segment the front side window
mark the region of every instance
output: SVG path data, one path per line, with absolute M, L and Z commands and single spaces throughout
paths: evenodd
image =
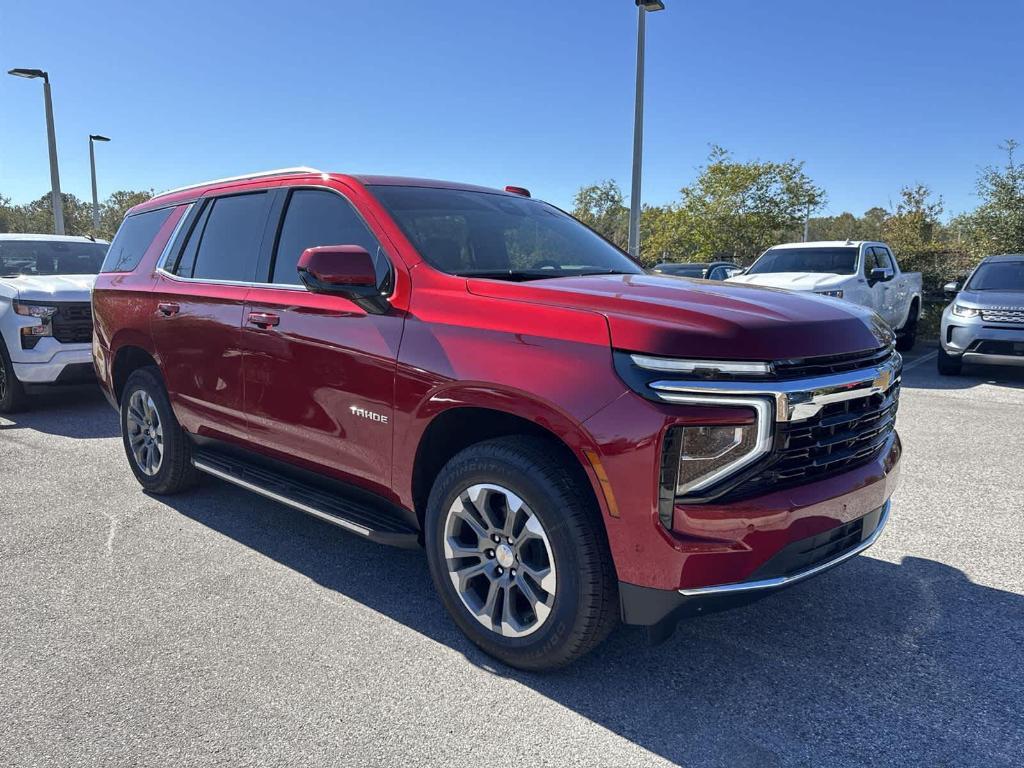
M 123 221 L 110 245 L 100 271 L 105 273 L 110 272 L 130 272 L 136 268 L 155 237 L 172 212 L 173 206 L 128 216 Z
M 2 239 L 0 243 L 0 277 L 34 276 L 39 275 L 98 275 L 108 247 L 102 243 L 37 239 Z
M 990 262 L 981 264 L 975 271 L 966 286 L 966 290 L 979 291 L 1003 291 L 1024 292 L 1024 259 L 1017 261 Z
M 327 190 L 295 189 L 290 195 L 279 235 L 272 268 L 271 282 L 278 284 L 300 284 L 297 268 L 298 261 L 303 251 L 311 247 L 333 245 L 359 245 L 374 257 L 379 285 L 383 284 L 389 271 L 389 265 L 376 239 L 352 205 L 339 194 Z
M 746 274 L 786 273 L 791 272 L 798 273 L 855 274 L 858 260 L 858 249 L 854 247 L 842 247 L 826 248 L 773 248 L 768 250 L 752 265 Z
M 434 268 L 449 274 L 523 280 L 610 273 L 643 274 L 637 264 L 594 232 L 568 215 L 543 202 L 506 194 L 444 188 L 374 185 L 371 190 L 424 258 Z
M 267 214 L 268 194 L 262 192 L 215 198 L 207 204 L 200 215 L 178 262 L 175 273 L 181 276 L 199 279 L 250 282 L 255 280 L 261 242 Z

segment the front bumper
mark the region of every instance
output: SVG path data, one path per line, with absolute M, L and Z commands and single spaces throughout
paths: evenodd
M 625 623 L 665 628 L 669 631 L 676 620 L 683 617 L 711 613 L 745 604 L 818 575 L 862 553 L 878 540 L 889 519 L 891 501 L 887 500 L 882 506 L 860 518 L 821 534 L 796 541 L 781 550 L 747 580 L 722 584 L 667 590 L 654 589 L 626 583 L 619 584 L 622 617 Z
M 52 339 L 44 339 L 33 351 L 19 350 L 17 355 L 22 361 L 12 361 L 15 376 L 24 384 L 48 384 L 60 382 L 65 369 L 69 367 L 87 365 L 90 369 L 92 365 L 91 345 L 87 344 L 64 345 Z
M 971 318 L 964 318 L 952 314 L 951 307 L 947 307 L 942 316 L 940 339 L 941 347 L 948 355 L 960 357 L 964 363 L 971 364 L 1024 366 L 1024 327 L 1019 324 L 1001 324 L 983 320 L 980 316 Z

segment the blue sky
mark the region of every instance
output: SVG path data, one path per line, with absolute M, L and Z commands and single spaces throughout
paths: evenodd
M 633 0 L 349 0 L 121 2 L 51 0 L 0 4 L 0 67 L 42 67 L 52 75 L 62 188 L 86 199 L 89 195 L 87 134 L 109 134 L 113 143 L 98 146 L 100 196 L 120 188 L 160 188 L 257 169 L 303 164 L 330 170 L 432 176 L 498 186 L 520 184 L 565 207 L 579 185 L 612 177 L 629 189 L 635 43 Z M 1023 48 L 1024 3 L 1017 0 L 929 0 L 818 2 L 803 0 L 666 0 L 668 10 L 649 16 L 644 202 L 669 203 L 694 176 L 713 141 L 743 159 L 803 159 L 810 176 L 828 191 L 830 213 L 894 202 L 902 185 L 922 181 L 944 196 L 948 213 L 973 208 L 977 169 L 1003 159 L 996 145 L 1010 136 L 1024 141 Z M 41 84 L 3 75 L 0 79 L 0 192 L 22 203 L 49 190 Z

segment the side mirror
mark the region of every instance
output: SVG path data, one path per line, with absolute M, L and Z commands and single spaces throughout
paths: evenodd
M 947 282 L 943 287 L 943 291 L 946 299 L 953 300 L 960 289 L 960 284 L 956 281 Z
M 870 270 L 868 281 L 872 284 L 891 280 L 894 276 L 893 270 L 889 268 L 880 267 L 876 267 Z
M 339 295 L 349 299 L 369 313 L 384 314 L 389 306 L 378 288 L 375 266 L 372 257 L 363 247 L 355 245 L 332 245 L 308 248 L 301 254 L 297 267 L 300 278 L 309 292 Z
M 729 278 L 744 274 L 746 270 L 742 268 L 726 268 L 726 278 Z

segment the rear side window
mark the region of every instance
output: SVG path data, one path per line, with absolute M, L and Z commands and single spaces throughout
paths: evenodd
M 378 242 L 351 204 L 338 194 L 329 191 L 305 189 L 298 189 L 291 192 L 280 232 L 270 282 L 278 284 L 299 284 L 297 263 L 303 251 L 311 247 L 330 245 L 359 245 L 374 257 L 378 281 L 382 282 L 388 271 L 387 263 Z
M 104 273 L 111 272 L 130 272 L 136 268 L 157 234 L 172 212 L 172 206 L 152 211 L 131 215 L 124 219 L 108 249 L 100 270 Z
M 255 278 L 263 232 L 266 221 L 268 195 L 262 192 L 216 198 L 207 205 L 197 221 L 176 268 L 175 273 L 181 276 L 199 279 L 253 282 Z

